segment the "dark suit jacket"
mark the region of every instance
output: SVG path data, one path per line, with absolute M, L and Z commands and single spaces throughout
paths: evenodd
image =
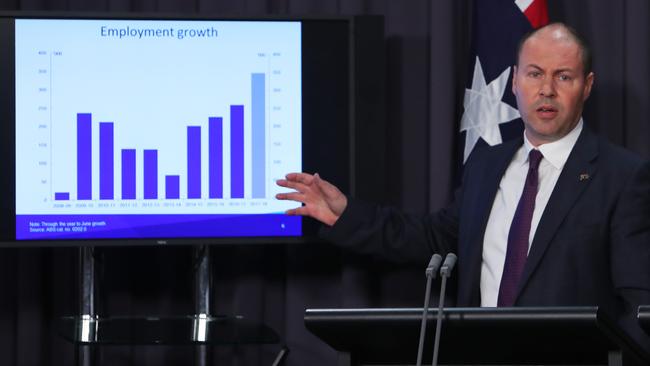
M 542 216 L 533 240 L 515 302 L 515 306 L 561 306 L 596 305 L 630 315 L 639 303 L 650 303 L 650 164 L 629 152 L 598 138 L 585 127 L 582 132 L 565 165 Z M 441 253 L 454 252 L 458 253 L 457 306 L 480 306 L 480 279 L 484 233 L 493 202 L 501 179 L 514 154 L 524 141 L 519 139 L 475 152 L 465 166 L 462 184 L 452 205 L 434 214 L 424 216 L 406 215 L 394 209 L 372 205 L 350 199 L 348 207 L 334 226 L 322 232 L 326 239 L 363 252 L 380 253 L 394 259 L 416 259 L 426 262 L 434 252 Z

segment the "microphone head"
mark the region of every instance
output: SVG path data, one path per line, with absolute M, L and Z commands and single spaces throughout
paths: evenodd
M 457 260 L 457 256 L 453 253 L 448 253 L 440 270 L 441 275 L 444 276 L 449 277 L 455 265 Z
M 426 277 L 435 277 L 435 275 L 440 267 L 442 261 L 442 257 L 438 254 L 433 254 L 427 267 L 425 273 Z

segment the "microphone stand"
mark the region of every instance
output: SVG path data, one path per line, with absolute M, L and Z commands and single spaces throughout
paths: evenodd
M 438 366 L 439 343 L 441 331 L 441 327 L 443 319 L 443 312 L 444 302 L 446 287 L 446 280 L 450 277 L 452 269 L 455 265 L 457 258 L 456 254 L 450 253 L 446 257 L 444 262 L 441 268 L 440 272 L 442 279 L 439 301 L 436 325 L 436 329 L 434 343 L 434 347 L 432 361 L 432 366 Z
M 425 293 L 425 297 L 422 316 L 420 333 L 418 351 L 417 357 L 417 361 L 416 366 L 422 366 L 422 357 L 424 341 L 426 331 L 427 317 L 430 299 L 430 293 L 432 280 L 434 279 L 440 265 L 442 261 L 442 257 L 438 254 L 434 254 L 431 259 L 425 271 L 425 274 L 427 278 Z

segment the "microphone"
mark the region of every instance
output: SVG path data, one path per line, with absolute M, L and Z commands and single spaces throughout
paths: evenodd
M 417 366 L 421 366 L 422 359 L 423 345 L 425 336 L 427 315 L 429 306 L 430 293 L 432 280 L 434 279 L 442 261 L 442 257 L 438 254 L 433 254 L 427 267 L 425 273 L 427 280 L 425 292 L 425 297 L 422 316 L 418 350 L 417 359 Z
M 442 278 L 442 280 L 439 301 L 438 311 L 436 323 L 436 330 L 435 334 L 433 355 L 432 362 L 432 366 L 437 366 L 438 364 L 439 343 L 440 337 L 443 311 L 445 294 L 446 286 L 446 280 L 450 277 L 457 260 L 457 256 L 453 253 L 448 253 L 444 261 L 440 270 L 440 274 Z
M 441 276 L 449 278 L 457 260 L 457 256 L 453 253 L 449 253 L 445 258 L 444 263 L 443 262 L 441 269 L 440 267 L 440 272 Z

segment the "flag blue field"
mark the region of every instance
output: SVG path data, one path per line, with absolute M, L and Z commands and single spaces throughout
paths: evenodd
M 515 98 L 511 90 L 512 66 L 516 64 L 516 51 L 519 40 L 525 33 L 548 23 L 548 17 L 546 0 L 476 0 L 474 4 L 472 41 L 471 55 L 468 61 L 468 80 L 463 103 L 464 111 L 460 126 L 464 163 L 476 146 L 480 144 L 496 145 L 522 134 L 523 129 Z

